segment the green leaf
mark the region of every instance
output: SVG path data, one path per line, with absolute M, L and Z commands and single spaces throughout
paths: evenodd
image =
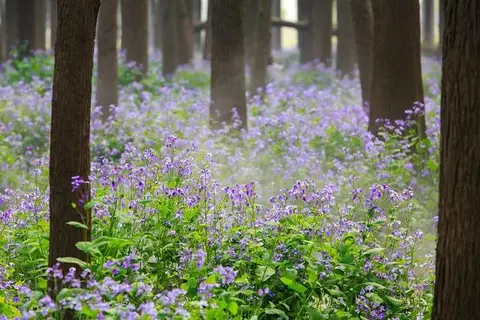
M 83 252 L 93 256 L 101 256 L 101 252 L 100 252 L 95 244 L 91 242 L 86 241 L 76 242 L 76 247 Z
M 230 302 L 228 306 L 228 310 L 234 315 L 236 315 L 238 312 L 238 308 L 239 308 L 237 303 L 233 301 L 231 302 Z
M 313 320 L 324 320 L 325 318 L 320 312 L 313 308 L 307 306 L 306 308 L 307 312 L 310 316 L 310 319 Z
M 89 228 L 85 225 L 79 222 L 75 221 L 70 221 L 65 224 L 81 229 L 89 230 L 87 229 Z
M 392 309 L 397 309 L 403 306 L 404 302 L 401 300 L 400 299 L 388 296 L 384 296 L 383 299 Z
M 346 295 L 341 291 L 337 289 L 326 289 L 329 293 L 331 296 L 336 297 L 345 297 Z
M 256 279 L 261 282 L 264 282 L 268 280 L 271 276 L 275 274 L 275 269 L 265 266 L 257 266 L 255 273 L 256 275 Z
M 362 258 L 364 256 L 370 256 L 381 252 L 385 250 L 385 248 L 374 248 L 372 249 L 367 250 L 362 254 Z
M 61 258 L 57 258 L 57 261 L 62 263 L 73 264 L 77 265 L 84 269 L 88 268 L 89 264 L 77 258 L 71 257 L 59 257 Z
M 347 319 L 351 317 L 351 314 L 349 312 L 343 311 L 338 311 L 334 314 L 340 319 Z
M 9 318 L 14 318 L 21 317 L 21 312 L 15 307 L 11 305 L 4 303 L 0 303 L 0 315 L 3 315 Z
M 288 317 L 285 312 L 279 309 L 273 308 L 269 308 L 265 310 L 266 315 L 267 314 L 274 314 L 279 316 L 283 318 L 284 319 L 288 319 Z
M 284 277 L 283 276 L 280 280 L 291 289 L 302 294 L 306 291 L 307 291 L 307 288 L 301 284 L 291 279 Z
M 83 294 L 87 292 L 87 290 L 82 288 L 64 288 L 57 294 L 56 298 L 57 302 L 59 302 L 67 298 L 72 298 Z

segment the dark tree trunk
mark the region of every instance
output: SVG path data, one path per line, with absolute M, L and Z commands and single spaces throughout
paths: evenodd
M 434 1 L 432 0 L 423 0 L 422 7 L 423 25 L 422 23 L 423 28 L 423 43 L 430 47 L 433 46 L 434 42 Z
M 50 10 L 50 31 L 51 29 L 50 38 L 50 46 L 51 48 L 55 48 L 56 37 L 57 29 L 57 0 L 49 0 L 51 1 Z
M 35 28 L 36 24 L 35 19 L 35 1 L 17 1 L 17 8 L 18 18 L 22 18 L 17 21 L 18 25 L 19 54 L 21 58 L 32 54 L 32 50 L 34 49 L 36 34 Z
M 154 0 L 153 12 L 154 22 L 153 20 L 154 38 L 154 48 L 157 50 L 161 50 L 163 39 L 162 41 L 163 31 L 162 33 L 163 17 L 164 13 L 163 12 L 164 6 L 165 6 L 162 0 Z
M 168 37 L 163 35 L 162 52 L 162 73 L 165 78 L 171 78 L 175 72 L 178 65 L 178 38 L 177 31 L 178 33 L 177 24 L 177 14 L 176 12 L 178 8 L 177 4 L 177 0 L 163 0 L 163 4 L 164 8 L 163 13 L 164 13 L 162 29 L 165 30 L 169 30 Z
M 211 0 L 208 0 L 207 13 L 207 23 L 205 33 L 205 38 L 202 56 L 204 60 L 210 60 L 211 56 L 211 41 L 212 43 L 211 34 L 211 29 L 212 13 L 212 9 Z
M 244 0 L 211 0 L 212 6 L 212 22 L 211 26 L 212 32 L 211 69 L 211 101 L 210 112 L 211 124 L 213 128 L 220 128 L 223 121 L 227 124 L 232 124 L 233 116 L 233 110 L 235 107 L 241 121 L 241 128 L 247 128 L 247 114 L 245 94 L 245 72 L 244 63 L 245 59 L 244 54 L 243 14 L 244 4 Z
M 333 13 L 332 10 L 333 0 L 313 0 L 311 14 L 309 21 L 312 29 L 312 50 L 313 60 L 318 59 L 320 63 L 330 67 L 332 60 L 332 17 Z
M 343 75 L 347 75 L 352 76 L 355 68 L 356 55 L 355 52 L 355 45 L 352 16 L 349 4 L 349 0 L 337 0 L 337 70 Z
M 312 49 L 312 26 L 311 22 L 312 14 L 312 0 L 297 0 L 298 12 L 298 21 L 308 21 L 308 27 L 303 30 L 298 31 L 298 42 L 300 54 L 300 63 L 305 64 L 313 60 Z
M 1 21 L 0 28 L 0 63 L 3 63 L 7 58 L 8 53 L 7 48 L 7 37 L 6 26 L 5 19 L 6 21 L 5 7 L 5 3 L 4 1 L 0 1 L 0 17 Z
M 135 62 L 137 66 L 141 69 L 144 76 L 148 71 L 148 0 L 122 0 L 121 4 L 122 20 L 122 46 L 126 53 L 126 58 L 127 62 Z
M 445 32 L 443 53 L 441 109 L 440 186 L 438 237 L 436 257 L 436 277 L 432 320 L 480 319 L 480 254 L 480 216 L 477 211 L 480 206 L 480 45 L 480 20 L 478 14 L 480 10 L 480 1 L 448 1 L 445 13 Z
M 177 33 L 178 41 L 177 39 L 178 51 L 178 65 L 184 65 L 188 64 L 192 61 L 193 57 L 194 36 L 194 32 L 192 23 L 186 2 L 186 0 L 176 0 L 176 6 L 177 6 L 175 22 L 177 26 Z
M 245 63 L 251 67 L 253 66 L 253 59 L 254 55 L 253 50 L 254 50 L 255 32 L 258 12 L 258 8 L 259 0 L 244 0 L 243 18 L 244 46 Z
M 280 27 L 273 27 L 272 32 L 271 40 L 271 45 L 273 49 L 277 50 L 281 50 L 281 36 L 282 32 Z M 272 17 L 273 17 L 280 19 L 281 17 L 281 0 L 273 0 L 272 11 Z
M 424 99 L 421 68 L 419 0 L 405 0 L 400 2 L 396 0 L 373 0 L 372 5 L 374 21 L 373 69 L 372 73 L 371 100 L 369 120 L 369 130 L 376 135 L 378 131 L 377 119 L 387 119 L 391 121 L 406 119 L 405 111 L 412 108 L 415 102 L 423 103 Z M 423 114 L 418 117 L 418 135 L 422 136 L 425 129 L 425 118 Z
M 11 52 L 12 48 L 16 47 L 18 43 L 18 9 L 16 0 L 6 0 L 5 4 L 6 12 L 6 35 L 7 39 L 6 44 L 8 54 Z
M 360 81 L 361 85 L 363 106 L 365 107 L 369 104 L 370 98 L 373 55 L 373 17 L 370 0 L 350 0 L 350 6 L 353 24 L 356 50 L 356 54 L 358 62 Z
M 46 0 L 35 0 L 35 36 L 33 45 L 33 49 L 46 50 L 46 29 L 47 7 Z
M 258 0 L 257 18 L 255 24 L 253 52 L 253 61 L 251 71 L 250 93 L 252 96 L 257 94 L 257 90 L 264 90 L 267 84 L 267 73 L 268 63 L 271 52 L 271 14 L 272 0 Z
M 96 96 L 96 104 L 102 107 L 102 121 L 106 121 L 110 115 L 110 105 L 118 106 L 118 73 L 117 50 L 117 16 L 118 0 L 102 0 L 98 21 L 97 46 L 97 62 L 98 68 Z
M 101 0 L 58 0 L 58 27 L 55 57 L 52 103 L 50 160 L 50 233 L 49 266 L 56 265 L 58 257 L 75 257 L 84 261 L 88 261 L 88 257 L 81 251 L 76 248 L 76 243 L 80 241 L 89 241 L 91 237 L 91 213 L 78 203 L 90 201 L 90 186 L 84 183 L 79 190 L 72 192 L 72 177 L 78 176 L 87 181 L 90 173 L 90 149 L 89 144 L 90 128 L 91 86 L 95 32 L 97 16 Z M 70 221 L 76 221 L 87 225 L 88 231 L 65 224 Z M 49 281 L 49 293 L 55 297 L 55 287 L 53 281 Z M 62 270 L 67 273 L 70 265 L 62 263 Z M 77 209 L 73 208 L 72 203 L 77 203 Z

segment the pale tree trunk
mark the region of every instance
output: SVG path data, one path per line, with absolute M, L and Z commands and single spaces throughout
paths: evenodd
M 439 40 L 438 55 L 441 56 L 443 47 L 443 42 L 444 24 L 445 18 L 444 14 L 445 8 L 445 0 L 439 0 Z
M 466 0 L 464 1 L 446 1 L 444 46 L 443 51 L 441 102 L 441 128 L 438 238 L 436 256 L 436 275 L 432 320 L 480 319 L 480 233 L 480 216 L 478 212 L 480 205 L 480 44 L 480 20 L 478 14 L 480 10 L 480 1 Z
M 124 48 L 127 62 L 135 62 L 138 68 L 142 71 L 143 75 L 146 75 L 148 71 L 148 0 L 122 0 L 121 4 L 122 8 L 122 47 Z
M 33 49 L 46 50 L 46 31 L 47 5 L 46 0 L 35 0 L 35 36 L 34 40 Z
M 349 4 L 349 0 L 337 0 L 337 69 L 340 74 L 343 75 L 353 76 L 356 58 L 353 24 L 351 12 Z
M 320 63 L 330 67 L 332 60 L 332 32 L 333 0 L 313 0 L 312 3 L 311 18 L 310 20 L 312 32 L 312 56 L 313 60 L 318 59 Z
M 245 63 L 251 67 L 253 66 L 254 49 L 255 33 L 256 24 L 257 20 L 258 8 L 259 0 L 244 0 L 243 19 L 244 47 Z
M 164 5 L 163 0 L 154 0 L 153 11 L 153 15 L 154 19 L 153 23 L 154 27 L 154 48 L 157 50 L 161 50 L 163 39 L 162 41 L 163 32 L 162 28 L 163 22 L 163 15 L 164 15 L 163 11 Z
M 424 44 L 430 47 L 434 45 L 434 0 L 423 0 L 422 7 L 422 12 L 423 20 L 422 27 L 423 40 Z
M 244 0 L 211 0 L 212 6 L 212 21 L 211 25 L 212 33 L 211 62 L 211 92 L 210 121 L 212 128 L 221 128 L 222 123 L 232 124 L 235 108 L 241 122 L 240 128 L 247 128 L 247 113 L 245 93 L 244 43 L 243 24 L 243 18 Z
M 201 21 L 201 17 L 202 1 L 200 0 L 187 0 L 189 14 L 192 24 L 192 29 L 194 23 L 199 22 Z M 196 32 L 194 35 L 194 43 L 193 48 L 194 52 L 197 51 L 201 50 L 201 39 L 200 32 Z
M 354 32 L 356 50 L 356 54 L 358 62 L 360 81 L 362 93 L 362 100 L 364 108 L 367 109 L 370 100 L 371 82 L 373 55 L 373 15 L 370 0 L 350 0 L 350 6 Z
M 162 74 L 166 79 L 170 79 L 174 74 L 178 65 L 178 32 L 176 19 L 178 14 L 176 12 L 178 8 L 177 4 L 178 4 L 177 0 L 163 0 L 163 11 L 164 15 L 162 21 L 163 21 L 162 30 L 169 30 L 168 37 L 164 35 L 162 39 L 163 39 L 162 48 Z
M 202 56 L 204 60 L 210 60 L 211 56 L 211 41 L 212 43 L 211 34 L 211 29 L 212 13 L 212 9 L 211 0 L 208 0 L 207 15 L 207 23 L 205 33 L 205 38 Z
M 118 73 L 117 50 L 117 16 L 118 0 L 102 0 L 100 10 L 98 21 L 97 42 L 97 62 L 98 68 L 96 96 L 96 106 L 102 106 L 102 121 L 105 123 L 111 114 L 109 105 L 118 106 Z
M 420 16 L 418 0 L 405 0 L 400 2 L 395 0 L 373 0 L 372 5 L 374 21 L 373 36 L 374 41 L 373 50 L 373 65 L 369 122 L 369 130 L 374 134 L 378 133 L 378 127 L 377 119 L 389 119 L 393 124 L 395 120 L 404 120 L 406 116 L 405 111 L 412 108 L 415 102 L 423 103 L 424 99 L 421 66 L 420 37 Z M 423 113 L 417 117 L 418 135 L 422 138 L 425 128 L 425 118 Z
M 73 257 L 87 262 L 89 257 L 75 246 L 78 241 L 91 241 L 91 215 L 90 210 L 84 208 L 83 204 L 88 202 L 90 198 L 90 184 L 83 184 L 77 191 L 72 191 L 72 177 L 79 176 L 83 179 L 88 181 L 90 172 L 90 133 L 91 101 L 93 58 L 96 22 L 101 0 L 58 0 L 58 23 L 52 98 L 51 134 L 49 178 L 50 191 L 49 204 L 50 210 L 49 267 L 53 267 L 57 262 L 57 258 L 66 257 Z M 49 293 L 55 300 L 56 290 L 55 281 L 52 276 L 49 280 Z M 74 221 L 87 225 L 87 230 L 66 224 L 70 221 Z M 72 265 L 65 263 L 60 264 L 65 275 Z M 73 319 L 73 314 L 69 313 L 62 319 Z M 77 204 L 75 209 L 72 204 Z
M 257 91 L 260 90 L 264 93 L 265 88 L 267 84 L 267 73 L 268 63 L 271 52 L 271 12 L 272 0 L 258 0 L 257 18 L 255 23 L 253 51 L 252 55 L 253 61 L 251 71 L 250 93 L 252 96 L 257 94 Z
M 50 43 L 51 49 L 55 47 L 56 38 L 57 22 L 57 0 L 49 0 L 51 1 L 50 10 L 50 28 L 51 32 L 50 34 L 51 40 L 50 38 Z
M 281 41 L 282 29 L 279 27 L 273 27 L 272 31 L 271 42 L 271 47 L 276 50 L 281 50 Z M 273 0 L 272 9 L 272 17 L 279 18 L 280 20 L 281 16 L 281 0 Z
M 177 42 L 178 48 L 178 65 L 184 65 L 188 64 L 192 61 L 193 57 L 194 36 L 194 32 L 192 23 L 186 2 L 186 0 L 176 0 L 176 4 L 177 8 L 176 13 L 177 36 L 178 38 Z

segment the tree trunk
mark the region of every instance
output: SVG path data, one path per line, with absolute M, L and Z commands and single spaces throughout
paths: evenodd
M 177 4 L 177 0 L 163 0 L 164 12 L 162 30 L 169 30 L 168 38 L 167 36 L 163 36 L 162 51 L 162 72 L 163 76 L 167 79 L 171 78 L 175 72 L 178 65 L 178 37 L 177 32 L 178 32 L 176 19 L 178 14 L 176 12 L 178 8 Z
M 192 23 L 186 2 L 186 0 L 176 0 L 176 7 L 177 5 L 176 16 L 177 33 L 178 41 L 177 39 L 178 51 L 178 65 L 184 65 L 188 64 L 192 61 L 193 57 L 194 36 L 194 32 Z
M 82 184 L 78 190 L 72 192 L 72 177 L 78 176 L 87 181 L 90 173 L 90 149 L 89 145 L 90 131 L 91 87 L 95 32 L 97 16 L 100 5 L 100 0 L 58 0 L 58 23 L 53 85 L 52 104 L 50 159 L 50 201 L 50 233 L 49 266 L 53 268 L 59 257 L 74 257 L 88 262 L 88 257 L 81 251 L 76 248 L 76 243 L 80 241 L 89 241 L 91 237 L 91 214 L 89 210 L 83 208 L 82 204 L 90 200 L 90 184 Z M 88 230 L 66 225 L 70 221 L 76 221 L 86 225 Z M 54 281 L 49 281 L 49 292 L 54 298 L 56 291 Z M 62 270 L 68 273 L 69 264 L 62 264 Z M 77 204 L 75 209 L 72 204 Z
M 35 19 L 35 1 L 18 1 L 17 6 L 18 13 L 21 14 L 17 17 L 22 18 L 18 20 L 18 28 L 19 50 L 19 57 L 25 57 L 31 55 L 34 48 L 36 35 L 35 26 L 36 26 Z
M 311 17 L 309 20 L 312 30 L 312 40 L 313 60 L 318 59 L 320 63 L 324 64 L 326 66 L 330 66 L 332 61 L 332 17 L 333 13 L 332 10 L 333 0 L 314 0 L 312 3 Z
M 422 6 L 423 26 L 422 30 L 423 36 L 423 43 L 430 47 L 434 45 L 434 1 L 432 0 L 423 0 Z
M 118 106 L 118 73 L 117 50 L 117 6 L 118 0 L 102 0 L 98 19 L 97 48 L 97 62 L 98 68 L 96 96 L 96 105 L 102 106 L 102 121 L 105 122 L 111 114 L 110 109 L 110 105 Z
M 122 0 L 121 4 L 122 20 L 122 46 L 125 50 L 127 62 L 134 62 L 144 75 L 146 75 L 148 71 L 148 0 Z
M 443 49 L 443 39 L 445 15 L 444 16 L 445 8 L 445 0 L 439 0 L 439 43 L 438 52 L 439 56 L 441 56 Z
M 313 60 L 312 49 L 312 25 L 311 21 L 312 15 L 311 11 L 312 9 L 312 0 L 297 0 L 298 12 L 298 21 L 308 21 L 308 26 L 304 30 L 298 31 L 298 42 L 300 54 L 300 64 L 305 64 Z
M 244 0 L 211 0 L 212 6 L 212 21 L 211 25 L 212 33 L 211 68 L 211 101 L 210 112 L 211 124 L 213 128 L 221 128 L 223 121 L 228 125 L 233 123 L 234 110 L 235 108 L 241 122 L 239 128 L 247 128 L 247 114 L 245 94 L 244 42 L 243 25 L 243 18 Z
M 0 17 L 1 21 L 0 28 L 0 63 L 2 63 L 6 60 L 8 55 L 7 46 L 7 37 L 6 26 L 5 19 L 6 21 L 5 7 L 5 3 L 4 1 L 0 1 Z
M 6 44 L 7 48 L 7 52 L 10 53 L 12 49 L 18 45 L 18 38 L 19 34 L 18 25 L 18 8 L 16 0 L 6 0 L 5 4 L 6 12 L 6 27 L 7 39 Z
M 163 31 L 162 33 L 163 17 L 164 1 L 160 0 L 154 0 L 153 12 L 154 20 L 153 24 L 154 26 L 154 47 L 157 51 L 162 49 L 162 45 L 163 39 L 162 41 Z
M 211 56 L 211 41 L 212 43 L 211 34 L 211 29 L 212 13 L 212 9 L 211 0 L 208 0 L 207 15 L 207 24 L 205 32 L 205 38 L 203 50 L 203 54 L 202 55 L 204 60 L 210 60 Z
M 271 14 L 272 0 L 258 0 L 257 18 L 255 24 L 253 52 L 253 62 L 251 70 L 250 94 L 255 96 L 260 88 L 263 92 L 267 84 L 267 74 L 268 62 L 271 51 Z
M 51 48 L 55 48 L 56 37 L 57 29 L 57 0 L 51 0 L 50 13 L 50 27 L 51 31 L 50 36 L 51 37 L 50 42 L 50 46 Z
M 200 0 L 188 0 L 187 3 L 189 6 L 190 17 L 192 24 L 192 29 L 194 23 L 199 22 L 201 21 L 201 17 L 202 1 Z M 200 32 L 196 33 L 195 32 L 193 36 L 194 40 L 194 44 L 193 48 L 194 52 L 197 51 L 201 50 L 201 39 Z
M 350 0 L 350 7 L 353 24 L 356 50 L 356 54 L 358 62 L 360 81 L 361 85 L 363 106 L 367 108 L 370 100 L 371 82 L 373 55 L 373 15 L 370 0 Z
M 405 0 L 400 2 L 396 0 L 373 0 L 372 5 L 374 21 L 373 36 L 374 41 L 373 50 L 373 61 L 371 101 L 369 120 L 369 130 L 376 135 L 378 131 L 377 119 L 389 119 L 392 123 L 396 120 L 402 120 L 406 118 L 405 111 L 413 108 L 415 102 L 424 102 L 421 66 L 419 1 L 415 0 Z M 419 136 L 423 136 L 425 128 L 425 118 L 422 111 L 417 123 Z
M 245 63 L 251 67 L 253 66 L 254 50 L 255 33 L 258 11 L 259 0 L 244 0 L 243 18 L 244 46 Z
M 432 320 L 480 319 L 480 284 L 478 280 L 480 276 L 480 217 L 478 210 L 480 203 L 480 71 L 480 22 L 478 15 L 480 8 L 480 1 L 447 1 L 445 16 L 445 30 L 442 73 L 440 170 L 440 180 L 438 236 L 436 259 L 436 277 Z
M 273 27 L 272 32 L 271 41 L 271 45 L 273 49 L 277 50 L 281 50 L 281 37 L 282 31 L 280 27 Z M 272 17 L 276 18 L 281 19 L 281 0 L 273 0 L 272 11 Z
M 349 5 L 349 0 L 337 0 L 337 70 L 343 75 L 353 76 L 356 58 L 355 51 L 355 45 L 352 16 Z
M 46 50 L 46 16 L 47 10 L 46 12 L 47 7 L 46 0 L 35 0 L 35 36 L 34 40 L 33 49 Z

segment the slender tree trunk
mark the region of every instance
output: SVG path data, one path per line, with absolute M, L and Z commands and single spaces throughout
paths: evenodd
M 353 76 L 356 58 L 355 49 L 355 40 L 353 26 L 352 16 L 349 4 L 349 0 L 337 0 L 337 70 L 343 75 Z
M 7 52 L 10 53 L 12 49 L 18 45 L 18 8 L 16 0 L 6 0 L 5 4 L 6 12 L 6 32 L 7 40 L 6 42 Z
M 244 0 L 211 0 L 212 6 L 212 22 L 211 27 L 212 31 L 211 70 L 211 101 L 210 112 L 211 124 L 213 128 L 220 128 L 222 123 L 232 124 L 234 113 L 235 108 L 241 122 L 240 128 L 247 128 L 247 114 L 245 94 L 244 42 L 243 25 L 243 18 Z
M 313 60 L 312 37 L 313 37 L 312 30 L 312 1 L 316 0 L 297 0 L 298 12 L 298 21 L 308 21 L 308 27 L 304 30 L 298 31 L 298 40 L 300 55 L 300 63 L 305 64 Z
M 445 11 L 445 0 L 439 0 L 439 43 L 438 54 L 441 56 L 443 49 L 444 25 L 445 17 L 444 13 Z
M 244 0 L 243 22 L 244 42 L 244 47 L 245 63 L 251 67 L 252 67 L 254 54 L 253 51 L 254 49 L 255 33 L 258 11 L 259 0 Z
M 90 129 L 91 87 L 95 32 L 97 16 L 100 5 L 100 0 L 58 0 L 58 39 L 56 43 L 52 103 L 50 159 L 50 233 L 49 266 L 53 268 L 59 257 L 74 257 L 88 262 L 88 257 L 83 252 L 76 248 L 76 243 L 80 241 L 89 241 L 91 237 L 91 213 L 81 205 L 90 199 L 90 184 L 82 184 L 78 190 L 72 192 L 72 177 L 78 176 L 87 181 L 90 173 L 90 148 L 89 143 Z M 88 230 L 66 225 L 70 220 L 85 224 Z M 49 292 L 53 297 L 57 293 L 53 279 L 49 284 Z M 61 264 L 62 270 L 68 273 L 69 264 Z M 75 209 L 72 204 L 77 204 Z
M 177 6 L 175 22 L 177 26 L 177 33 L 178 41 L 177 39 L 178 51 L 178 65 L 184 65 L 188 64 L 192 61 L 193 57 L 194 36 L 194 32 L 192 23 L 186 2 L 186 0 L 176 0 L 176 6 Z
M 446 1 L 444 46 L 443 51 L 441 111 L 440 184 L 440 197 L 437 247 L 436 258 L 436 277 L 432 320 L 480 319 L 480 281 L 480 216 L 477 211 L 480 206 L 480 45 L 480 20 L 478 14 L 480 10 L 480 1 Z
M 281 50 L 281 41 L 282 29 L 279 27 L 273 27 L 272 32 L 272 37 L 271 45 L 273 49 L 277 50 Z M 281 0 L 273 0 L 272 11 L 272 17 L 279 18 L 280 20 L 281 16 Z
M 18 1 L 17 6 L 17 12 L 19 18 L 21 17 L 18 22 L 18 27 L 19 51 L 20 56 L 23 57 L 31 55 L 34 48 L 35 42 L 36 33 L 35 28 L 35 1 Z
M 154 30 L 154 47 L 157 51 L 162 49 L 162 45 L 163 39 L 162 41 L 163 31 L 162 33 L 163 17 L 164 13 L 163 12 L 164 4 L 162 0 L 154 0 L 153 12 L 154 22 L 153 20 Z
M 332 10 L 333 0 L 313 0 L 312 2 L 311 19 L 312 37 L 313 60 L 318 59 L 320 63 L 330 67 L 332 60 L 332 18 L 333 12 Z
M 212 43 L 211 34 L 211 29 L 212 13 L 212 9 L 211 0 L 208 0 L 207 15 L 207 24 L 205 32 L 205 39 L 202 56 L 203 55 L 203 60 L 210 60 L 211 54 L 211 41 Z
M 434 1 L 432 0 L 423 0 L 422 7 L 423 25 L 422 23 L 423 29 L 423 43 L 429 46 L 433 46 L 434 42 Z
M 127 62 L 135 62 L 145 76 L 148 71 L 148 0 L 122 0 L 121 4 L 122 8 L 122 46 L 126 53 L 126 58 Z
M 202 1 L 200 0 L 188 0 L 190 16 L 192 24 L 192 29 L 194 23 L 199 22 L 201 21 L 201 17 Z M 196 32 L 198 33 L 194 33 L 194 44 L 193 48 L 194 52 L 196 51 L 200 51 L 201 49 L 201 39 L 200 32 Z
M 0 1 L 0 17 L 1 21 L 0 28 L 0 63 L 2 63 L 6 60 L 8 55 L 7 44 L 7 37 L 6 26 L 5 19 L 6 21 L 5 6 L 5 1 Z
M 35 36 L 34 40 L 33 49 L 46 50 L 46 29 L 47 7 L 46 0 L 35 0 Z
M 163 36 L 162 51 L 162 73 L 164 77 L 168 79 L 172 77 L 175 72 L 178 65 L 178 37 L 177 32 L 178 32 L 176 19 L 178 14 L 176 12 L 178 8 L 177 4 L 178 4 L 177 0 L 163 0 L 164 11 L 162 30 L 169 30 L 168 38 L 167 36 Z
M 377 119 L 389 119 L 392 123 L 396 120 L 402 120 L 406 118 L 405 111 L 413 108 L 415 102 L 424 102 L 421 66 L 420 37 L 420 16 L 418 0 L 404 0 L 400 2 L 396 0 L 373 0 L 372 5 L 374 20 L 374 32 L 372 85 L 369 121 L 369 130 L 376 135 L 378 131 Z M 422 137 L 425 129 L 425 118 L 423 112 L 418 118 L 418 134 Z
M 362 94 L 362 101 L 365 108 L 368 106 L 370 100 L 371 82 L 373 55 L 373 15 L 370 0 L 350 0 L 350 7 L 352 15 L 352 19 L 354 28 L 354 32 L 356 51 L 356 55 L 358 60 L 359 72 Z
M 51 9 L 50 20 L 50 26 L 51 30 L 50 37 L 51 35 L 50 44 L 51 48 L 55 48 L 56 37 L 57 29 L 57 0 L 50 0 L 51 2 L 50 11 Z
M 259 89 L 264 91 L 267 84 L 267 71 L 271 50 L 271 14 L 272 0 L 258 0 L 257 18 L 255 24 L 253 52 L 253 61 L 251 73 L 250 94 L 255 95 Z
M 117 50 L 117 16 L 118 0 L 102 0 L 98 19 L 97 48 L 97 58 L 98 70 L 96 96 L 96 104 L 102 107 L 102 121 L 106 121 L 110 115 L 110 105 L 118 106 L 118 73 Z

